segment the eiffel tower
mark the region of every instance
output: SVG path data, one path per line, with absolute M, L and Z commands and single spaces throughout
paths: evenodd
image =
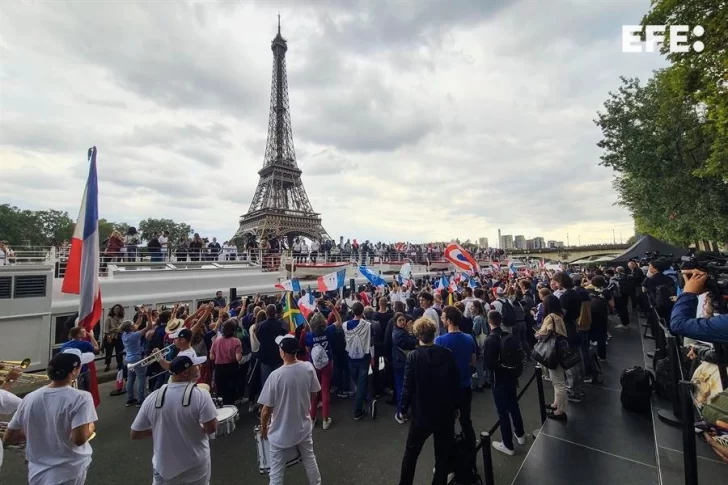
M 309 200 L 301 179 L 302 172 L 297 165 L 293 141 L 290 116 L 285 56 L 287 49 L 287 41 L 281 36 L 279 15 L 278 24 L 278 32 L 271 44 L 273 55 L 273 65 L 268 134 L 263 167 L 258 173 L 260 178 L 248 212 L 240 218 L 240 226 L 233 239 L 255 237 L 259 240 L 271 236 L 286 236 L 290 243 L 293 237 L 302 236 L 319 241 L 330 238 L 322 226 L 320 214 L 315 213 Z

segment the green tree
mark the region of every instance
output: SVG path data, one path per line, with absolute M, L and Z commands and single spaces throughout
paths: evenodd
M 704 129 L 711 134 L 711 142 L 708 155 L 701 166 L 696 169 L 697 174 L 705 176 L 719 176 L 728 182 L 728 6 L 724 0 L 652 0 L 651 10 L 642 19 L 642 25 L 688 25 L 691 29 L 700 25 L 704 30 L 704 35 L 697 37 L 691 33 L 689 40 L 690 45 L 697 40 L 704 44 L 704 49 L 699 52 L 691 48 L 686 53 L 670 52 L 669 29 L 666 33 L 666 39 L 660 50 L 670 60 L 685 94 L 691 96 L 697 101 L 703 103 L 706 121 Z
M 167 230 L 170 234 L 170 241 L 176 242 L 183 238 L 188 238 L 192 235 L 193 231 L 192 227 L 186 223 L 178 223 L 170 219 L 158 219 L 148 218 L 140 222 L 138 229 L 141 234 L 142 239 L 148 241 L 152 235 Z
M 35 211 L 36 227 L 47 245 L 60 244 L 65 240 L 70 240 L 73 235 L 75 226 L 74 222 L 69 216 L 68 212 L 49 209 L 50 210 L 39 211 Z
M 627 207 L 633 214 L 638 230 L 675 243 L 686 244 L 698 239 L 728 241 L 728 191 L 722 177 L 703 174 L 701 178 L 696 175 L 710 155 L 714 132 L 706 127 L 706 121 L 699 103 L 683 90 L 681 71 L 670 68 L 659 71 L 644 87 L 637 79 L 622 79 L 622 84 L 616 93 L 610 93 L 603 112 L 599 112 L 595 123 L 601 128 L 604 138 L 597 145 L 605 150 L 600 163 L 617 171 L 614 185 L 620 196 L 620 205 Z

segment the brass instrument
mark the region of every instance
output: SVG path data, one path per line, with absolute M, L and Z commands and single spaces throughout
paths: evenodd
M 27 358 L 21 361 L 0 361 L 0 386 L 3 385 L 11 371 L 15 368 L 26 369 L 31 363 L 31 359 Z M 46 375 L 42 374 L 26 374 L 24 373 L 17 377 L 16 382 L 26 384 L 37 384 L 46 382 L 50 379 Z
M 153 353 L 146 357 L 134 363 L 127 364 L 128 370 L 132 370 L 138 367 L 146 367 L 161 360 L 163 355 L 173 347 L 174 347 L 174 344 L 170 344 L 162 349 L 154 351 Z

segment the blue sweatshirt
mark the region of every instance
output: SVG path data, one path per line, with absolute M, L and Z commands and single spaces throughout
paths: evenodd
M 728 315 L 718 315 L 708 319 L 704 318 L 696 318 L 698 303 L 698 296 L 692 293 L 683 293 L 678 298 L 672 310 L 670 322 L 670 330 L 673 334 L 686 336 L 693 339 L 711 342 L 715 342 L 728 343 Z

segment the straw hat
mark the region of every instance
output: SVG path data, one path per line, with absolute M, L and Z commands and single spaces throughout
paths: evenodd
M 182 327 L 183 323 L 184 325 L 184 320 L 180 319 L 174 319 L 170 321 L 169 321 L 165 328 L 165 332 L 167 333 L 171 333 Z

